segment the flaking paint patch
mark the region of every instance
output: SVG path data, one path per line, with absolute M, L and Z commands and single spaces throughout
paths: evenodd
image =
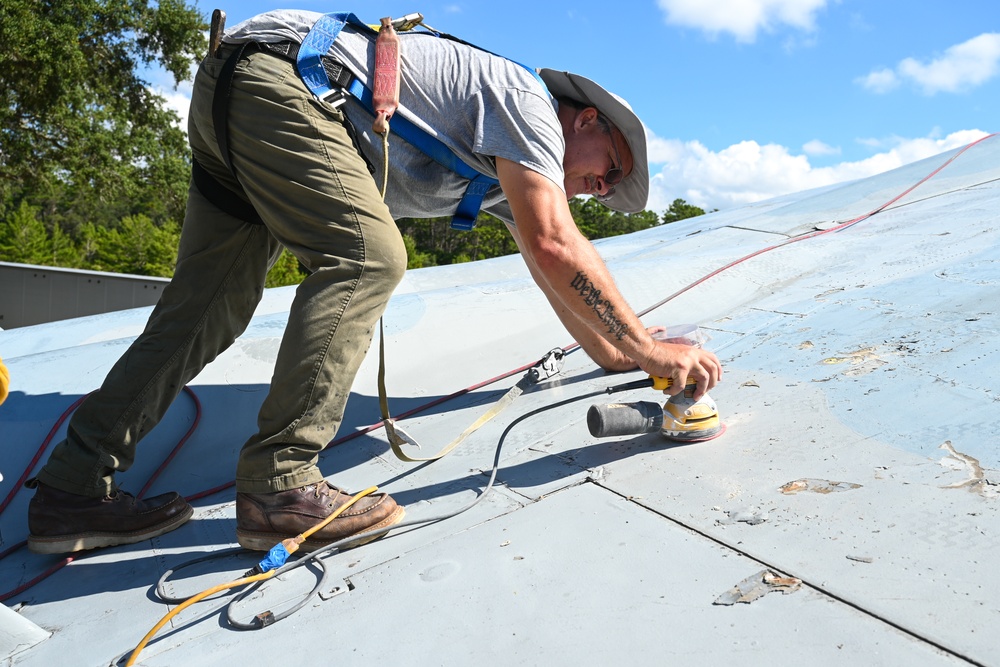
M 739 603 L 750 603 L 769 593 L 778 591 L 785 595 L 795 592 L 801 587 L 801 580 L 793 577 L 782 576 L 769 570 L 763 570 L 741 581 L 728 591 L 717 598 L 712 604 L 729 606 Z
M 808 491 L 823 494 L 846 491 L 861 488 L 862 485 L 850 482 L 834 481 L 819 479 L 805 478 L 786 483 L 779 489 L 783 494 L 790 495 L 796 494 L 803 491 Z
M 715 521 L 719 525 L 729 525 L 739 523 L 745 523 L 749 525 L 758 525 L 765 522 L 769 519 L 769 512 L 756 506 L 750 506 L 733 510 L 726 510 L 727 518 Z
M 827 365 L 831 365 L 849 363 L 852 367 L 842 373 L 845 375 L 852 376 L 858 376 L 867 374 L 889 363 L 877 355 L 877 347 L 865 347 L 853 352 L 847 353 L 842 356 L 836 356 L 823 359 L 821 363 Z
M 865 563 L 869 564 L 874 562 L 874 558 L 866 555 L 849 554 L 845 557 L 848 559 L 856 562 Z
M 949 440 L 947 440 L 938 448 L 947 450 L 949 454 L 940 461 L 941 465 L 954 469 L 960 469 L 964 467 L 969 473 L 969 479 L 943 486 L 942 488 L 966 488 L 986 498 L 1000 497 L 1000 484 L 991 481 L 986 478 L 984 470 L 976 458 L 957 451 Z

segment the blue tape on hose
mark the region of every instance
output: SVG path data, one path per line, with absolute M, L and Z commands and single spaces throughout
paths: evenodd
M 267 572 L 273 569 L 282 567 L 287 561 L 290 555 L 284 545 L 280 543 L 270 549 L 267 556 L 259 562 L 258 566 L 262 572 Z

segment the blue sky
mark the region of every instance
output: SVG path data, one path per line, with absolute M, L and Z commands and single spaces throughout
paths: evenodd
M 257 13 L 284 7 L 322 11 L 352 11 L 369 23 L 419 10 L 429 25 L 531 66 L 564 69 L 588 76 L 629 101 L 648 127 L 650 144 L 651 210 L 662 212 L 677 196 L 702 207 L 719 209 L 877 173 L 959 146 L 996 130 L 1000 106 L 1000 14 L 993 0 L 664 0 L 454 2 L 368 1 L 351 6 L 306 0 L 243 0 L 225 6 L 230 26 Z M 185 117 L 189 86 L 160 89 Z M 214 6 L 197 5 L 207 16 Z

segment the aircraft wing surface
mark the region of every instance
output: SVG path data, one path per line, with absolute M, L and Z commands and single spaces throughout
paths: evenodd
M 504 430 L 496 483 L 482 501 L 454 517 L 397 530 L 384 539 L 285 573 L 227 608 L 235 594 L 219 594 L 181 611 L 143 650 L 137 663 L 148 666 L 229 664 L 544 665 L 649 664 L 692 665 L 1000 665 L 1000 571 L 993 560 L 1000 551 L 1000 389 L 1000 137 L 992 138 L 864 180 L 762 202 L 596 242 L 623 292 L 647 325 L 699 324 L 726 370 L 712 394 L 728 429 L 709 443 L 677 444 L 655 433 L 595 439 L 585 424 L 589 404 L 666 399 L 651 389 L 569 401 L 644 376 L 641 372 L 607 375 L 575 348 L 518 257 L 409 271 L 384 316 L 389 406 L 422 446 L 407 453 L 426 457 L 456 437 L 522 379 L 528 368 L 555 347 L 568 349 L 561 372 L 533 385 L 447 457 L 429 465 L 395 459 L 379 424 L 377 339 L 354 384 L 344 424 L 320 462 L 330 481 L 354 492 L 375 484 L 407 506 L 407 519 L 419 521 L 462 510 L 483 493 Z M 117 665 L 175 604 L 158 599 L 154 587 L 164 573 L 203 555 L 223 555 L 175 572 L 164 588 L 178 599 L 241 576 L 260 556 L 236 553 L 233 478 L 238 449 L 255 427 L 294 290 L 269 289 L 247 333 L 197 378 L 143 443 L 135 466 L 117 479 L 135 493 L 152 480 L 149 495 L 174 489 L 194 498 L 195 517 L 182 528 L 149 542 L 80 554 L 70 562 L 15 547 L 26 538 L 29 491 L 14 486 L 65 431 L 64 418 L 76 401 L 100 385 L 105 373 L 144 326 L 147 308 L 0 332 L 0 352 L 12 376 L 11 396 L 0 409 L 0 524 L 1 664 L 24 667 Z M 319 589 L 290 617 L 256 631 L 234 630 L 226 613 L 244 622 L 298 604 Z

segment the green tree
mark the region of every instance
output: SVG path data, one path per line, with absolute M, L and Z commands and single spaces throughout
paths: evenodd
M 0 230 L 0 260 L 17 263 L 46 265 L 49 254 L 49 239 L 43 224 L 37 217 L 37 209 L 23 200 L 18 207 L 4 216 Z
M 162 276 L 167 277 L 172 276 L 176 260 L 180 229 L 173 221 L 157 227 L 147 215 L 125 216 L 118 228 L 111 228 L 88 225 L 83 233 L 88 242 L 87 247 L 93 249 L 85 261 L 86 268 L 95 270 L 120 272 L 139 275 Z
M 295 256 L 286 249 L 282 249 L 282 252 L 278 259 L 268 272 L 265 282 L 265 287 L 276 287 L 300 284 L 307 274 L 302 269 L 298 260 Z
M 397 221 L 407 249 L 408 269 L 473 261 L 517 253 L 518 249 L 504 222 L 486 213 L 479 213 L 475 229 L 468 231 L 450 229 L 450 216 L 428 219 L 401 219 Z
M 145 67 L 161 65 L 178 83 L 188 78 L 191 65 L 205 53 L 205 22 L 195 7 L 187 7 L 182 0 L 3 0 L 0 4 L 0 150 L 0 201 L 15 202 L 26 199 L 43 206 L 43 219 L 54 219 L 70 232 L 85 221 L 106 220 L 110 216 L 116 221 L 135 212 L 154 216 L 157 223 L 182 220 L 189 171 L 188 150 L 176 116 L 138 73 Z
M 53 226 L 49 244 L 50 253 L 45 265 L 64 267 L 79 267 L 81 263 L 81 258 L 79 250 L 71 237 L 61 230 L 59 225 Z
M 93 269 L 95 266 L 95 259 L 100 253 L 99 247 L 101 242 L 101 228 L 93 223 L 89 222 L 80 226 L 76 232 L 77 238 L 77 244 L 80 260 L 80 266 Z
M 402 238 L 407 252 L 407 269 L 422 268 L 436 265 L 434 258 L 430 253 L 418 250 L 416 242 L 412 236 L 408 234 L 404 234 Z
M 594 198 L 575 198 L 569 201 L 570 210 L 580 230 L 588 239 L 592 240 L 626 234 L 656 226 L 659 222 L 656 214 L 650 211 L 643 211 L 632 214 L 627 214 L 611 210 Z
M 478 218 L 477 224 L 468 237 L 465 252 L 471 261 L 514 254 L 520 252 L 512 236 L 503 221 L 486 213 L 481 213 Z
M 688 218 L 700 216 L 705 214 L 704 210 L 696 206 L 688 204 L 684 199 L 677 198 L 663 214 L 661 223 L 665 224 Z
M 429 266 L 450 264 L 454 256 L 458 253 L 463 242 L 462 233 L 450 229 L 450 217 L 436 217 L 438 218 L 420 219 L 404 218 L 396 221 L 407 247 L 409 269 Z M 412 240 L 412 248 L 408 245 Z

